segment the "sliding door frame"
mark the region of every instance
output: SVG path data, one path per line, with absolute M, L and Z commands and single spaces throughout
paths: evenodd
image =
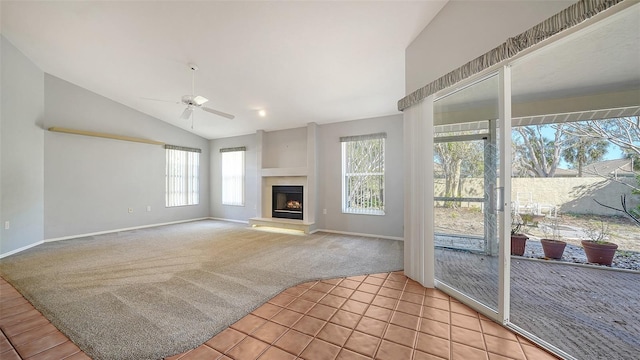
M 434 286 L 473 309 L 497 322 L 505 325 L 509 323 L 510 305 L 510 276 L 511 262 L 510 251 L 511 197 L 511 72 L 510 66 L 503 66 L 496 70 L 480 74 L 460 83 L 456 86 L 436 94 L 434 102 L 495 76 L 498 76 L 499 87 L 498 92 L 498 120 L 490 119 L 489 134 L 456 136 L 433 140 L 435 142 L 473 140 L 486 139 L 487 135 L 494 141 L 496 137 L 500 139 L 499 150 L 499 181 L 500 187 L 493 187 L 491 194 L 497 200 L 492 202 L 498 206 L 488 210 L 497 212 L 498 224 L 499 243 L 498 258 L 499 266 L 498 295 L 498 306 L 495 310 L 483 304 L 477 300 L 434 278 Z M 430 129 L 434 128 L 432 116 L 429 122 Z M 433 255 L 434 247 L 428 253 Z M 431 196 L 433 196 L 433 187 L 431 187 Z

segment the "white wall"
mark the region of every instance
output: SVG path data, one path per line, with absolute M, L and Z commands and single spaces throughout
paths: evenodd
M 209 177 L 209 144 L 207 140 L 120 104 L 48 74 L 44 78 L 45 98 L 45 129 L 54 126 L 152 139 L 171 144 L 202 149 L 200 160 L 200 205 L 165 208 L 165 151 L 162 146 L 52 132 L 46 131 L 44 137 L 45 206 L 44 211 L 45 239 L 57 238 L 90 233 L 205 217 L 210 214 Z M 146 206 L 151 206 L 151 212 L 146 211 Z M 133 208 L 133 213 L 128 213 L 128 208 Z
M 338 231 L 398 237 L 403 237 L 403 213 L 404 209 L 403 188 L 403 120 L 402 115 L 390 116 L 328 124 L 318 126 L 318 171 L 317 175 L 318 193 L 318 212 L 316 216 L 317 228 Z M 370 134 L 380 132 L 387 132 L 387 137 L 385 145 L 385 215 L 381 216 L 373 215 L 342 214 L 341 148 L 340 137 L 344 136 Z M 327 209 L 327 215 L 323 214 L 323 209 Z
M 307 127 L 265 132 L 263 139 L 263 168 L 282 168 L 307 167 Z
M 257 213 L 257 188 L 261 184 L 257 169 L 256 144 L 256 134 L 220 139 L 210 140 L 210 157 L 211 161 L 210 176 L 210 198 L 211 216 L 217 218 L 246 221 L 250 218 L 255 217 Z M 238 206 L 222 205 L 221 186 L 222 188 L 221 165 L 221 157 L 220 148 L 239 147 L 246 146 L 245 161 L 245 206 Z
M 450 0 L 433 20 L 406 49 L 405 67 L 406 93 L 409 94 L 492 49 L 499 45 L 509 38 L 525 31 L 559 12 L 577 1 L 535 1 L 528 0 L 518 1 Z
M 0 254 L 5 254 L 9 252 L 35 244 L 43 240 L 43 231 L 44 176 L 43 171 L 44 137 L 42 127 L 44 111 L 44 87 L 43 83 L 44 73 L 5 38 L 0 35 L 1 57 L 1 85 L 2 91 L 0 125 L 0 198 L 0 217 L 1 221 Z M 4 230 L 4 221 L 10 221 L 10 229 Z
M 316 228 L 326 230 L 402 238 L 403 234 L 403 212 L 404 208 L 403 189 L 403 128 L 402 115 L 341 122 L 317 126 L 317 178 Z M 256 216 L 257 188 L 264 185 L 269 187 L 273 184 L 306 184 L 306 178 L 293 176 L 281 177 L 266 177 L 262 179 L 257 168 L 256 153 L 256 134 L 229 138 L 211 140 L 211 216 L 220 218 L 244 221 Z M 386 169 L 385 185 L 386 211 L 385 216 L 342 214 L 341 149 L 339 138 L 343 136 L 368 134 L 379 132 L 387 132 L 385 161 Z M 221 185 L 219 148 L 246 146 L 246 202 L 245 207 L 221 206 Z M 306 167 L 306 127 L 265 133 L 268 143 L 265 141 L 267 168 Z M 266 200 L 264 204 L 263 216 L 270 216 L 270 202 Z M 265 194 L 265 199 L 269 199 L 271 194 Z M 327 209 L 327 215 L 323 214 L 322 209 Z M 286 151 L 291 149 L 295 154 Z

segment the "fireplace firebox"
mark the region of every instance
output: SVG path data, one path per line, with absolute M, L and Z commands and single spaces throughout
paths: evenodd
M 284 186 L 274 185 L 272 188 L 272 217 L 277 218 L 298 219 L 303 221 L 303 186 Z

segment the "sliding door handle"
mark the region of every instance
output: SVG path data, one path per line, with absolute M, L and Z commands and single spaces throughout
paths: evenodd
M 496 211 L 501 212 L 503 212 L 505 207 L 504 201 L 504 187 L 495 187 L 496 192 L 495 197 L 498 206 L 496 207 Z

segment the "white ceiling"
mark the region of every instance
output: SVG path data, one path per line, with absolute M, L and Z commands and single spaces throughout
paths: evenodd
M 147 114 L 210 139 L 252 133 L 260 129 L 268 131 L 303 126 L 310 122 L 325 123 L 396 114 L 396 102 L 404 96 L 404 49 L 433 18 L 447 1 L 325 1 L 321 2 L 299 1 L 218 2 L 210 1 L 116 2 L 2 1 L 2 34 L 44 71 Z M 150 98 L 179 101 L 180 97 L 191 92 L 191 75 L 187 63 L 195 63 L 201 68 L 196 74 L 195 93 L 209 98 L 207 106 L 235 115 L 236 119 L 230 120 L 197 110 L 193 131 L 189 121 L 177 120 L 185 106 L 143 99 Z M 267 117 L 259 118 L 258 109 L 266 109 Z

